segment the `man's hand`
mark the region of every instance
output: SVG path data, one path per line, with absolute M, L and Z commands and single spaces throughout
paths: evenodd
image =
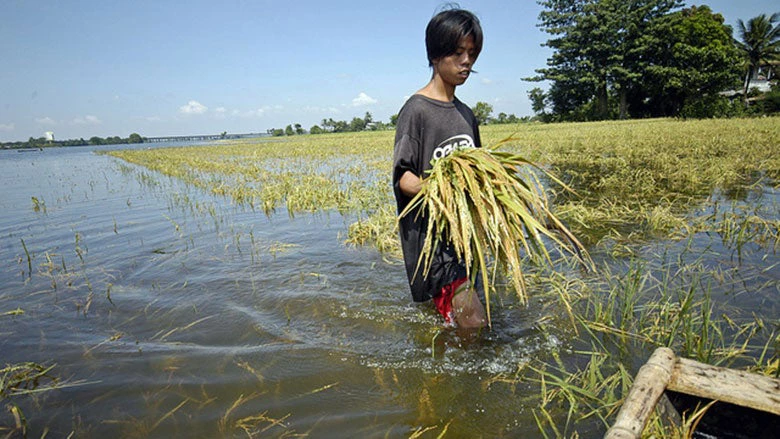
M 422 179 L 410 171 L 407 170 L 402 176 L 399 182 L 400 189 L 406 196 L 410 197 L 414 197 L 421 189 Z

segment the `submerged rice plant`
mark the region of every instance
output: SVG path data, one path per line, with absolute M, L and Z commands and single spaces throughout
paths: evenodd
M 573 254 L 580 255 L 581 244 L 567 228 L 551 211 L 540 183 L 530 172 L 525 179 L 518 173 L 518 167 L 535 166 L 520 155 L 499 151 L 497 147 L 513 139 L 508 138 L 489 148 L 471 148 L 458 150 L 437 161 L 422 184 L 422 188 L 400 215 L 427 215 L 427 228 L 423 248 L 418 265 L 418 274 L 427 275 L 434 256 L 438 249 L 449 244 L 453 247 L 459 260 L 465 264 L 471 283 L 474 284 L 477 273 L 481 273 L 486 296 L 487 314 L 490 323 L 490 293 L 498 273 L 507 274 L 520 300 L 527 303 L 521 249 L 531 258 L 553 265 L 544 237 Z M 492 258 L 494 263 L 489 270 L 487 258 Z M 543 171 L 548 178 L 560 182 L 551 175 Z
M 778 341 L 776 324 L 753 313 L 749 314 L 716 302 L 715 290 L 734 285 L 744 289 L 744 267 L 736 266 L 730 270 L 713 271 L 704 260 L 686 261 L 671 259 L 654 266 L 643 260 L 631 260 L 624 273 L 616 273 L 607 267 L 600 271 L 598 283 L 604 283 L 593 287 L 602 294 L 560 295 L 560 302 L 571 310 L 579 336 L 565 352 L 553 353 L 553 360 L 540 360 L 538 366 L 531 366 L 526 377 L 540 387 L 541 405 L 534 411 L 538 427 L 545 437 L 569 437 L 580 434 L 594 423 L 605 430 L 612 421 L 633 380 L 632 374 L 654 349 L 660 346 L 670 347 L 679 356 L 722 367 L 748 367 L 755 372 L 775 377 L 778 361 Z M 688 417 L 675 430 L 662 422 L 662 412 L 656 411 L 652 416 L 642 436 L 664 438 L 688 437 L 683 432 L 692 432 L 695 428 L 691 421 L 698 416 Z

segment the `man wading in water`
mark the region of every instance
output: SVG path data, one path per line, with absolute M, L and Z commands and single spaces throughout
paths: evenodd
M 434 71 L 430 82 L 408 99 L 400 111 L 397 122 L 394 151 L 393 184 L 399 214 L 420 190 L 422 179 L 435 161 L 447 155 L 457 148 L 481 147 L 477 120 L 470 108 L 455 97 L 455 88 L 465 83 L 482 48 L 483 36 L 479 20 L 471 12 L 459 9 L 450 9 L 439 13 L 431 19 L 426 29 L 426 46 L 429 65 Z M 399 227 L 405 265 L 413 300 L 420 303 L 431 299 L 447 323 L 466 328 L 484 327 L 487 321 L 484 307 L 474 289 L 470 288 L 465 266 L 458 261 L 451 247 L 440 247 L 433 259 L 427 277 L 417 267 L 425 236 L 427 217 L 414 211 L 400 219 Z

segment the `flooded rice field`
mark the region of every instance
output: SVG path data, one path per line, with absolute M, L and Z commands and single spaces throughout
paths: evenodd
M 559 297 L 601 290 L 605 294 L 636 281 L 638 289 L 679 296 L 678 289 L 705 287 L 735 321 L 760 321 L 766 333 L 751 344 L 769 346 L 778 322 L 778 260 L 773 245 L 727 242 L 722 234 L 700 233 L 688 240 L 650 240 L 625 253 L 593 250 L 600 273 L 586 273 L 563 266 L 558 274 L 540 273 L 530 286 L 538 291 L 528 307 L 520 306 L 511 294 L 498 295 L 491 331 L 467 332 L 446 328 L 428 304 L 412 304 L 401 263 L 371 247 L 344 244 L 354 214 L 337 210 L 289 215 L 282 206 L 269 213 L 164 175 L 82 147 L 36 151 L 0 151 L 0 262 L 0 366 L 25 365 L 37 377 L 1 397 L 8 410 L 0 414 L 0 435 L 23 426 L 30 437 L 367 437 L 538 437 L 546 416 L 565 417 L 566 412 L 554 407 L 539 411 L 549 397 L 540 381 L 543 362 L 565 369 L 583 363 L 576 353 L 593 347 L 579 341 Z M 751 195 L 760 208 L 776 215 L 779 198 L 776 189 L 764 185 Z M 598 437 L 606 429 L 602 420 L 590 418 L 578 422 L 579 437 Z M 7 367 L 3 380 L 13 379 L 15 371 Z M 628 363 L 641 364 L 645 358 L 638 356 Z

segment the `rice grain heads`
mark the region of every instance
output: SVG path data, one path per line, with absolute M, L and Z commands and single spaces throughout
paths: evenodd
M 427 276 L 434 255 L 441 247 L 451 244 L 458 258 L 465 265 L 472 286 L 479 272 L 484 286 L 488 320 L 490 324 L 490 294 L 494 289 L 495 276 L 500 273 L 508 277 L 521 302 L 528 302 L 523 275 L 523 253 L 534 261 L 553 264 L 544 237 L 567 253 L 575 255 L 585 264 L 592 264 L 587 255 L 581 252 L 582 246 L 563 223 L 552 214 L 538 176 L 530 172 L 520 175 L 520 168 L 534 168 L 551 180 L 565 187 L 558 179 L 519 155 L 498 150 L 499 146 L 514 139 L 510 137 L 490 147 L 460 149 L 436 161 L 422 183 L 422 189 L 401 213 L 400 217 L 411 214 L 427 216 L 426 236 L 415 275 Z

